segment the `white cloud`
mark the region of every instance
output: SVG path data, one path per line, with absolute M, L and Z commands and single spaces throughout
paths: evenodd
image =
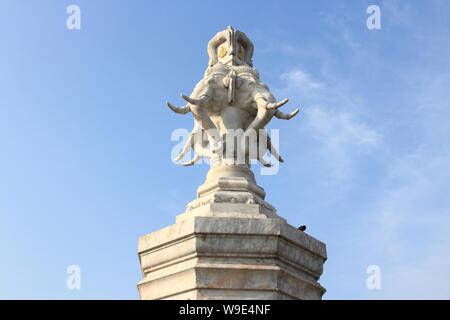
M 371 147 L 379 144 L 381 140 L 380 136 L 377 132 L 370 128 L 364 123 L 356 121 L 350 113 L 344 111 L 340 112 L 328 111 L 323 107 L 315 106 L 307 110 L 308 124 L 316 138 L 326 144 L 332 149 L 347 149 L 353 146 Z
M 330 86 L 323 81 L 316 80 L 313 76 L 299 68 L 295 68 L 281 75 L 283 87 L 276 90 L 277 95 L 292 97 L 303 102 L 303 112 L 307 128 L 306 133 L 320 144 L 323 160 L 333 159 L 333 161 L 323 161 L 330 167 L 323 180 L 330 184 L 340 184 L 353 177 L 353 158 L 380 146 L 382 141 L 382 135 L 360 119 L 352 110 L 363 109 L 362 102 L 342 87 Z
M 372 255 L 378 250 L 376 254 L 383 263 L 384 283 L 381 294 L 383 298 L 419 299 L 424 298 L 446 299 L 450 297 L 450 275 L 448 271 L 450 266 L 450 239 L 447 234 L 450 229 L 450 199 L 442 194 L 442 190 L 449 190 L 450 182 L 450 156 L 434 157 L 424 152 L 420 152 L 398 158 L 392 164 L 383 189 L 380 193 L 372 215 L 373 222 L 368 232 L 370 239 L 367 246 L 373 249 L 367 255 Z
M 372 201 L 364 205 L 365 214 L 357 218 L 354 225 L 363 225 L 362 236 L 358 241 L 364 244 L 365 251 L 355 255 L 359 261 L 366 260 L 380 265 L 382 269 L 382 289 L 377 297 L 388 299 L 418 299 L 429 298 L 444 299 L 449 298 L 450 269 L 450 197 L 446 196 L 450 189 L 450 143 L 443 136 L 449 132 L 446 123 L 450 110 L 447 106 L 449 99 L 447 87 L 449 76 L 443 73 L 438 74 L 431 70 L 427 72 L 422 68 L 408 72 L 404 86 L 413 83 L 415 90 L 406 96 L 393 96 L 399 105 L 412 112 L 410 119 L 403 120 L 401 127 L 392 122 L 393 129 L 390 134 L 400 134 L 399 129 L 404 125 L 420 128 L 418 143 L 412 143 L 409 149 L 400 149 L 392 135 L 385 137 L 360 116 L 357 111 L 366 107 L 359 98 L 350 91 L 318 79 L 298 68 L 282 75 L 284 87 L 277 91 L 305 102 L 303 112 L 306 133 L 319 143 L 321 150 L 321 161 L 329 168 L 324 179 L 331 184 L 345 185 L 354 175 L 367 173 L 359 171 L 356 162 L 357 158 L 369 154 L 382 158 L 384 175 L 377 178 L 382 184 L 373 190 Z M 366 292 L 367 296 L 373 298 L 370 292 Z M 365 158 L 366 163 L 372 159 Z
M 353 34 L 349 29 L 345 28 L 344 28 L 341 33 L 341 36 L 343 40 L 351 49 L 356 51 L 361 49 L 361 48 L 360 44 L 356 41 Z
M 382 139 L 380 134 L 355 118 L 351 113 L 343 111 L 332 111 L 320 106 L 315 106 L 305 111 L 306 116 L 307 126 L 313 138 L 320 142 L 323 148 L 323 158 L 333 160 L 328 162 L 331 167 L 331 174 L 334 182 L 341 183 L 352 177 L 354 164 L 352 158 L 362 152 L 370 151 L 381 144 Z
M 388 25 L 394 27 L 399 26 L 403 26 L 409 28 L 414 28 L 414 19 L 416 18 L 416 14 L 411 4 L 407 3 L 402 4 L 397 1 L 388 0 L 384 0 L 382 7 L 382 22 L 384 18 L 387 21 Z
M 300 90 L 309 91 L 318 89 L 323 87 L 323 84 L 313 79 L 311 75 L 304 71 L 298 68 L 283 73 L 280 77 L 282 81 L 288 84 L 290 90 Z
M 450 298 L 450 196 L 450 127 L 448 123 L 450 116 L 450 61 L 447 57 L 450 50 L 443 18 L 417 28 L 414 23 L 417 16 L 408 5 L 402 6 L 386 1 L 382 8 L 382 29 L 386 29 L 385 38 L 396 41 L 397 34 L 389 33 L 389 28 L 402 29 L 407 39 L 402 39 L 402 45 L 409 50 L 417 63 L 411 64 L 407 54 L 404 60 L 395 54 L 384 60 L 377 46 L 350 51 L 343 63 L 347 63 L 352 70 L 339 73 L 339 69 L 328 68 L 319 78 L 318 73 L 310 74 L 298 68 L 285 73 L 282 78 L 283 87 L 275 92 L 301 102 L 304 124 L 302 133 L 308 135 L 318 142 L 322 152 L 317 160 L 325 170 L 331 170 L 332 174 L 323 178 L 343 183 L 353 176 L 371 176 L 360 184 L 363 193 L 369 194 L 362 200 L 354 198 L 354 194 L 347 193 L 348 204 L 343 213 L 351 228 L 360 228 L 360 235 L 357 239 L 358 245 L 350 245 L 341 252 L 330 252 L 330 255 L 352 255 L 352 259 L 342 262 L 327 261 L 328 268 L 336 267 L 336 263 L 342 263 L 339 270 L 353 270 L 352 266 L 365 263 L 381 265 L 382 271 L 382 290 L 376 293 L 363 289 L 354 295 L 340 298 L 369 298 L 378 297 L 387 299 Z M 367 90 L 365 101 L 356 90 L 365 88 L 361 84 L 372 85 L 376 98 L 372 101 Z M 347 46 L 358 45 L 354 40 L 363 41 L 343 28 L 343 37 Z M 358 159 L 370 168 L 375 167 L 377 171 L 371 172 L 360 169 Z M 340 241 L 339 236 L 347 236 L 343 232 L 332 241 Z M 355 275 L 346 274 L 346 279 L 354 279 Z M 311 150 L 303 150 L 303 154 L 312 155 Z M 330 291 L 328 296 L 335 296 L 340 294 Z M 329 195 L 323 201 L 331 202 Z M 373 77 L 367 75 L 369 68 Z M 336 188 L 336 192 L 341 192 L 341 188 Z M 359 214 L 351 211 L 358 210 Z
M 288 97 L 301 102 L 304 106 L 313 105 L 320 105 L 332 109 L 354 113 L 365 111 L 365 105 L 361 99 L 347 88 L 342 80 L 339 83 L 333 80 L 325 79 L 318 79 L 298 66 L 281 74 L 280 78 L 282 86 L 274 89 L 275 96 Z
M 404 263 L 395 267 L 394 272 L 387 274 L 385 281 L 385 291 L 384 298 L 391 299 L 449 299 L 450 295 L 450 289 L 448 285 L 450 282 L 450 259 L 449 254 L 450 246 L 450 242 L 441 243 L 437 242 L 434 248 L 425 252 L 417 250 L 415 254 L 423 258 L 417 263 L 412 264 Z

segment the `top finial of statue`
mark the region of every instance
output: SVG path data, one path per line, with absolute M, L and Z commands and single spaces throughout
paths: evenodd
M 246 34 L 238 30 L 235 30 L 232 26 L 228 26 L 225 30 L 219 32 L 208 42 L 209 66 L 212 66 L 219 62 L 223 64 L 234 65 L 245 65 L 253 66 L 252 59 L 254 47 L 252 41 L 248 38 Z

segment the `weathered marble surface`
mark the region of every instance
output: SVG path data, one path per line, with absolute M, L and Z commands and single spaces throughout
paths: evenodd
M 176 224 L 144 236 L 139 239 L 139 256 L 144 279 L 137 285 L 142 299 L 320 299 L 326 290 L 318 283 L 326 257 L 326 248 L 323 243 L 287 224 L 282 218 L 240 218 L 205 216 L 192 216 L 181 220 Z

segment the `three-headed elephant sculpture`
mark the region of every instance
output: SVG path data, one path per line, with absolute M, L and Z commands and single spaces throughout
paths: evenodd
M 208 51 L 210 58 L 210 62 L 203 78 L 198 83 L 190 95 L 180 95 L 188 103 L 183 107 L 178 107 L 168 102 L 169 108 L 175 112 L 181 114 L 192 113 L 194 120 L 194 127 L 189 136 L 183 149 L 175 160 L 180 160 L 192 149 L 195 153 L 195 158 L 181 165 L 191 165 L 203 157 L 207 157 L 216 162 L 225 160 L 249 162 L 253 159 L 257 159 L 263 166 L 272 166 L 263 158 L 268 150 L 279 162 L 283 160 L 273 145 L 265 127 L 274 117 L 287 120 L 297 115 L 299 109 L 287 114 L 282 112 L 278 109 L 288 102 L 288 98 L 277 102 L 267 85 L 260 81 L 258 72 L 252 65 L 253 44 L 244 33 L 229 27 L 218 34 L 208 43 Z

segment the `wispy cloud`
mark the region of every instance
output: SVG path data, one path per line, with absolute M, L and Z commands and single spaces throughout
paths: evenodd
M 344 27 L 338 33 L 349 49 L 347 58 L 343 63 L 349 68 L 344 71 L 329 67 L 326 73 L 308 72 L 303 68 L 295 67 L 283 74 L 277 94 L 290 97 L 302 103 L 305 124 L 303 132 L 319 143 L 321 153 L 314 153 L 324 170 L 330 183 L 343 185 L 354 177 L 371 176 L 363 182 L 375 185 L 360 185 L 363 190 L 371 194 L 364 204 L 350 194 L 348 207 L 357 206 L 359 211 L 365 213 L 349 219 L 357 226 L 362 226 L 359 241 L 363 250 L 356 252 L 356 248 L 349 248 L 358 262 L 379 264 L 382 269 L 382 290 L 375 296 L 383 298 L 435 298 L 448 299 L 450 295 L 450 275 L 448 271 L 450 267 L 450 197 L 450 147 L 448 119 L 450 119 L 450 62 L 447 58 L 450 46 L 442 30 L 415 26 L 414 19 L 418 17 L 408 5 L 400 5 L 387 0 L 382 7 L 383 28 L 380 32 L 391 41 L 396 39 L 401 31 L 412 36 L 401 43 L 410 48 L 416 63 L 412 64 L 403 59 L 403 48 L 397 48 L 399 56 L 381 59 L 375 42 L 373 51 L 358 47 L 360 38 Z M 370 167 L 375 162 L 379 163 L 378 171 L 374 173 L 357 166 L 362 162 Z M 373 87 L 372 91 L 358 92 L 362 87 L 358 82 L 366 83 Z M 373 292 L 361 292 L 361 296 L 374 298 Z M 350 68 L 355 77 L 347 77 Z M 361 76 L 369 67 L 370 71 L 365 77 Z M 340 21 L 331 20 L 337 27 Z M 378 97 L 371 101 L 370 94 Z
M 387 22 L 388 27 L 403 26 L 407 28 L 411 28 L 414 27 L 414 21 L 416 17 L 416 13 L 414 9 L 410 3 L 403 3 L 399 1 L 384 0 L 382 4 L 382 19 Z
M 450 275 L 448 271 L 450 264 L 450 240 L 447 233 L 450 228 L 450 199 L 442 195 L 442 190 L 450 190 L 450 157 L 431 157 L 424 153 L 419 152 L 398 158 L 392 165 L 383 187 L 378 196 L 370 219 L 373 219 L 367 232 L 370 239 L 366 246 L 372 249 L 372 256 L 377 256 L 383 267 L 384 279 L 384 287 L 381 293 L 382 298 L 450 298 L 450 289 L 447 284 L 450 283 Z
M 419 63 L 411 67 L 404 68 L 393 66 L 392 73 L 398 75 L 406 94 L 397 95 L 393 94 L 391 98 L 396 102 L 406 119 L 398 119 L 397 127 L 393 122 L 390 138 L 387 174 L 381 187 L 372 204 L 371 214 L 363 218 L 371 221 L 367 233 L 370 239 L 367 243 L 373 257 L 377 256 L 383 265 L 384 275 L 384 287 L 381 293 L 381 298 L 426 299 L 448 299 L 450 295 L 450 275 L 448 271 L 450 267 L 450 197 L 450 147 L 448 119 L 450 119 L 450 93 L 448 89 L 450 82 L 450 61 L 440 59 L 450 47 L 449 42 L 441 43 L 442 34 L 429 34 L 429 30 L 414 29 L 413 25 L 401 20 L 410 17 L 407 10 L 403 10 L 404 17 L 397 22 L 414 31 L 415 39 L 424 39 L 434 45 L 425 46 L 418 56 Z M 398 142 L 394 135 L 402 136 Z M 425 37 L 424 33 L 436 38 Z
M 307 178 L 328 182 L 332 187 L 318 185 L 322 207 L 327 207 L 319 215 L 332 217 L 327 210 L 335 204 L 333 197 L 338 192 L 342 211 L 333 211 L 333 217 L 340 214 L 350 230 L 358 229 L 358 245 L 350 245 L 334 255 L 351 255 L 352 259 L 335 262 L 331 258 L 327 265 L 329 272 L 334 269 L 355 271 L 355 265 L 379 264 L 382 269 L 382 290 L 376 293 L 368 290 L 361 283 L 362 290 L 340 298 L 360 297 L 371 298 L 450 298 L 450 266 L 450 139 L 450 127 L 448 123 L 450 116 L 450 69 L 448 33 L 448 21 L 443 9 L 449 7 L 446 1 L 429 1 L 424 7 L 405 1 L 386 0 L 379 3 L 381 8 L 382 30 L 369 31 L 365 24 L 366 12 L 362 5 L 356 12 L 343 5 L 337 10 L 324 11 L 321 17 L 322 27 L 320 40 L 301 47 L 295 43 L 278 46 L 292 67 L 282 74 L 279 85 L 274 91 L 277 97 L 288 97 L 301 107 L 302 125 L 297 126 L 303 139 L 298 157 L 313 159 L 306 163 L 316 171 Z M 347 239 L 349 232 L 333 229 L 329 244 L 331 257 L 334 243 L 341 237 Z M 306 205 L 319 211 L 316 203 Z M 355 275 L 347 274 L 345 279 L 355 279 Z M 329 291 L 329 298 L 340 294 Z M 354 185 L 361 189 L 355 192 Z
M 313 79 L 311 75 L 304 71 L 298 68 L 296 68 L 282 74 L 280 77 L 283 82 L 288 85 L 288 89 L 291 90 L 310 91 L 319 89 L 325 87 L 322 83 Z
M 380 134 L 364 123 L 357 120 L 351 113 L 343 111 L 340 112 L 328 110 L 324 107 L 318 106 L 314 106 L 306 111 L 307 124 L 311 134 L 322 146 L 324 155 L 327 159 L 333 159 L 329 163 L 331 170 L 331 176 L 335 182 L 341 183 L 346 181 L 352 177 L 353 173 L 353 157 L 362 152 L 370 151 L 381 144 L 382 139 Z
M 307 132 L 321 147 L 324 159 L 334 159 L 328 162 L 329 170 L 326 180 L 330 183 L 340 184 L 352 178 L 353 172 L 353 158 L 380 146 L 382 142 L 382 135 L 363 121 L 353 112 L 358 106 L 360 102 L 358 98 L 342 88 L 334 87 L 318 80 L 310 74 L 298 67 L 281 74 L 282 88 L 277 89 L 277 93 L 281 96 L 289 96 L 303 102 L 304 108 L 303 114 L 307 125 Z

